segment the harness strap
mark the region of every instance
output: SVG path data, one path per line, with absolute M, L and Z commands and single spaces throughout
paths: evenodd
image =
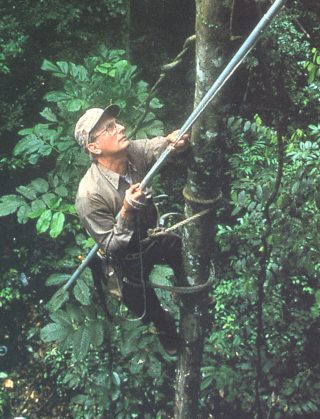
M 205 283 L 193 286 L 168 286 L 155 283 L 151 281 L 145 282 L 145 285 L 148 287 L 165 290 L 171 292 L 179 294 L 188 294 L 197 293 L 205 290 L 210 287 L 213 283 L 214 279 L 214 275 L 212 275 Z M 136 287 L 141 287 L 142 285 L 141 284 L 136 282 L 130 281 L 125 277 L 124 276 L 123 281 L 129 285 Z

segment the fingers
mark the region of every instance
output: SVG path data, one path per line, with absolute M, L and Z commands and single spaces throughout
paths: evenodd
M 124 202 L 124 206 L 126 210 L 139 210 L 143 208 L 146 204 L 146 199 L 145 194 L 140 188 L 140 183 L 139 183 L 132 185 L 126 190 Z
M 188 148 L 189 142 L 189 134 L 185 134 L 177 141 L 176 141 L 179 131 L 178 129 L 167 136 L 167 140 L 169 141 L 169 147 L 171 147 L 174 152 L 178 153 L 182 152 Z

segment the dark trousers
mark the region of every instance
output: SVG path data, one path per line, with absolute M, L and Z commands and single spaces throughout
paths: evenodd
M 144 298 L 144 290 L 141 284 L 141 263 L 140 258 L 133 260 L 124 260 L 123 265 L 124 274 L 128 281 L 124 281 L 122 290 L 123 302 L 137 317 L 142 316 L 145 307 L 145 314 L 142 320 L 145 323 L 153 322 L 157 328 L 161 330 L 166 327 L 167 318 L 165 310 L 161 306 L 157 296 L 153 288 L 146 286 Z M 142 253 L 143 280 L 147 282 L 151 271 L 156 264 L 167 264 L 173 269 L 177 284 L 183 284 L 182 246 L 180 237 L 172 233 L 168 233 L 152 240 L 152 246 L 146 251 Z M 148 243 L 145 247 L 149 247 Z

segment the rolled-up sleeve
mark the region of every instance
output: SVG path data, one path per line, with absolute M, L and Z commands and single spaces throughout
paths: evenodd
M 105 203 L 101 203 L 97 204 L 97 200 L 93 199 L 83 198 L 76 201 L 76 205 L 77 211 L 82 222 L 87 231 L 91 236 L 101 247 L 104 251 L 108 251 L 115 256 L 120 256 L 124 254 L 134 232 L 135 226 L 135 219 L 122 219 L 120 216 L 116 217 L 111 210 L 109 210 Z

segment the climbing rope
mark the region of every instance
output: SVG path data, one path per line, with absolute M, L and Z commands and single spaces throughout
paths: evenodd
M 188 191 L 187 193 L 187 188 L 185 187 L 182 192 L 185 199 L 190 202 L 202 205 L 212 205 L 222 198 L 222 192 L 220 191 L 218 195 L 216 197 L 212 198 L 205 198 L 198 196 L 191 195 Z
M 177 223 L 170 227 L 166 228 L 157 227 L 157 228 L 148 230 L 148 237 L 153 238 L 167 233 L 175 230 L 189 223 L 198 219 L 212 211 L 213 207 L 211 207 L 203 210 Z M 185 199 L 200 204 L 210 204 L 212 205 L 222 198 L 222 192 L 220 191 L 218 196 L 214 198 L 210 199 L 204 199 L 196 198 L 186 193 L 184 188 L 183 193 Z

